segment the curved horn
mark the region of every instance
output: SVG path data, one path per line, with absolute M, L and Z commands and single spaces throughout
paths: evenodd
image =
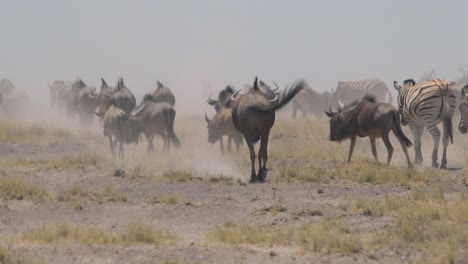
M 274 81 L 273 83 L 276 87 L 276 88 L 272 90 L 274 92 L 278 90 L 279 90 L 279 88 L 278 83 L 277 85 Z
M 238 95 L 237 94 L 242 90 L 241 89 L 237 90 L 234 94 L 231 95 L 231 101 L 235 101 L 238 99 L 234 98 Z
M 278 101 L 278 95 L 279 94 L 275 93 L 274 92 L 275 96 L 272 100 L 268 100 L 268 101 L 273 103 L 274 102 Z
M 340 105 L 338 105 L 338 112 L 342 112 L 342 109 Z
M 207 103 L 210 105 L 215 105 L 218 101 L 211 99 L 211 95 L 213 94 L 210 94 L 207 100 Z

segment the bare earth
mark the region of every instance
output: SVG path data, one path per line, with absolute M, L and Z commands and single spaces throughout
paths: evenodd
M 266 184 L 248 184 L 249 174 L 248 151 L 245 144 L 240 152 L 221 156 L 218 145 L 211 145 L 206 142 L 207 136 L 202 117 L 176 120 L 176 130 L 183 144 L 182 148 L 167 154 L 161 153 L 161 142 L 157 141 L 155 153 L 147 155 L 145 140 L 137 146 L 127 144 L 125 159 L 111 158 L 106 140 L 96 127 L 89 132 L 73 132 L 73 137 L 64 141 L 44 144 L 0 142 L 0 177 L 23 179 L 47 191 L 50 198 L 44 200 L 26 199 L 0 201 L 0 237 L 4 238 L 4 245 L 38 263 L 408 263 L 420 257 L 418 250 L 403 248 L 380 249 L 374 252 L 343 253 L 307 251 L 296 245 L 266 245 L 244 244 L 235 245 L 210 240 L 207 235 L 218 226 L 227 223 L 243 224 L 267 230 L 280 227 L 297 227 L 318 222 L 324 219 L 340 219 L 362 234 L 393 224 L 390 216 L 375 217 L 343 210 L 341 205 L 349 197 L 380 201 L 386 198 L 407 195 L 419 182 L 409 184 L 362 182 L 333 177 L 325 181 L 280 180 L 281 167 L 286 165 L 297 166 L 309 165 L 328 170 L 338 166 L 351 166 L 344 162 L 349 142 L 338 144 L 326 142 L 317 147 L 327 147 L 322 152 L 334 152 L 335 161 L 326 157 L 280 155 L 282 146 L 297 139 L 307 141 L 304 134 L 308 134 L 314 140 L 325 142 L 327 136 L 326 123 L 319 132 L 312 129 L 293 133 L 292 139 L 282 129 L 290 125 L 277 120 L 270 142 L 269 178 Z M 176 241 L 166 245 L 138 244 L 122 245 L 35 242 L 15 239 L 30 231 L 46 225 L 64 223 L 74 226 L 99 228 L 117 234 L 133 222 L 141 222 L 161 230 L 165 230 L 177 237 Z M 443 172 L 443 177 L 430 185 L 441 188 L 447 199 L 458 199 L 468 191 L 462 176 L 466 174 L 466 146 L 450 145 L 449 166 L 460 169 Z M 127 202 L 86 199 L 74 201 L 60 201 L 59 196 L 74 185 L 86 190 L 98 192 L 109 186 L 127 196 Z M 63 167 L 58 163 L 46 166 L 46 161 L 54 161 L 78 155 L 92 155 L 97 164 L 84 162 Z M 368 141 L 363 139 L 353 159 L 356 162 L 372 162 Z M 405 170 L 401 149 L 392 136 L 395 152 L 392 166 Z M 425 164 L 429 164 L 432 141 L 425 140 Z M 379 154 L 381 161 L 386 158 L 386 151 L 380 143 Z M 298 131 L 303 129 L 300 120 L 292 124 Z M 467 140 L 460 135 L 455 135 L 459 143 Z M 306 120 L 313 124 L 320 121 Z M 432 170 L 426 167 L 419 169 Z

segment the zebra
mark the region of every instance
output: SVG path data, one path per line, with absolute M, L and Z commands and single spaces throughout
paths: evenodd
M 367 80 L 349 81 L 339 81 L 335 92 L 333 93 L 331 105 L 335 108 L 339 106 L 339 102 L 344 105 L 349 104 L 364 97 L 364 96 L 369 94 L 374 95 L 379 102 L 387 102 L 391 104 L 393 99 L 390 91 L 386 84 L 382 80 L 378 79 L 365 79 Z M 388 94 L 388 101 L 385 100 Z
M 320 93 L 316 91 L 309 87 L 308 87 L 299 92 L 293 99 L 291 103 L 292 105 L 292 118 L 296 118 L 297 110 L 301 111 L 304 118 L 308 114 L 312 114 L 318 117 L 323 115 L 325 110 L 329 109 L 331 98 L 331 94 L 327 91 Z
M 434 143 L 432 158 L 432 167 L 438 167 L 438 150 L 441 134 L 436 124 L 443 123 L 443 154 L 440 169 L 446 169 L 447 159 L 446 155 L 449 139 L 453 145 L 453 134 L 452 119 L 455 109 L 456 99 L 452 87 L 447 81 L 443 80 L 437 79 L 416 84 L 412 78 L 404 81 L 403 88 L 394 80 L 394 86 L 398 93 L 398 98 L 399 111 L 402 117 L 401 120 L 402 125 L 408 125 L 414 137 L 415 157 L 415 164 L 421 164 L 423 160 L 421 149 L 421 138 L 425 127 L 432 136 Z
M 462 134 L 466 134 L 468 131 L 468 84 L 462 88 L 461 93 L 461 101 L 459 106 L 460 116 L 461 114 L 460 121 L 458 128 L 459 130 Z

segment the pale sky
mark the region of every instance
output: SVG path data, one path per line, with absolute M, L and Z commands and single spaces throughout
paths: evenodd
M 233 83 L 238 89 L 245 83 L 251 83 L 255 76 L 284 85 L 304 77 L 314 89 L 321 91 L 335 88 L 338 81 L 371 78 L 382 78 L 392 90 L 392 81 L 418 77 L 434 68 L 440 78 L 453 79 L 460 77 L 459 68 L 463 67 L 468 70 L 468 1 L 399 0 L 395 1 L 260 1 L 249 0 L 233 1 L 55 1 L 11 1 L 1 0 L 0 5 L 0 78 L 9 78 L 17 88 L 26 90 L 37 100 L 49 101 L 47 83 L 56 79 L 73 80 L 79 76 L 90 84 L 99 87 L 101 76 L 114 85 L 118 77 L 123 76 L 127 85 L 138 97 L 154 89 L 154 80 L 159 79 L 173 89 L 177 97 L 176 107 L 197 112 L 197 103 L 204 104 L 202 90 L 207 82 L 216 90 Z

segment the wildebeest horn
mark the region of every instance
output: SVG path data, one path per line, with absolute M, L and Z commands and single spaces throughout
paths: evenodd
M 211 95 L 213 94 L 210 94 L 207 100 L 207 103 L 211 105 L 215 105 L 218 101 L 211 99 Z
M 278 94 L 274 93 L 275 95 L 274 99 L 268 101 L 271 102 L 272 102 L 272 103 L 277 101 L 278 99 Z
M 256 75 L 254 82 L 253 88 L 254 90 L 258 90 L 258 78 Z
M 276 92 L 278 89 L 279 91 L 279 88 L 278 83 L 277 85 L 274 81 L 273 84 L 277 87 L 271 91 Z
M 237 90 L 234 94 L 231 95 L 231 101 L 235 101 L 238 99 L 234 98 L 238 95 L 237 94 L 242 90 L 241 89 Z

